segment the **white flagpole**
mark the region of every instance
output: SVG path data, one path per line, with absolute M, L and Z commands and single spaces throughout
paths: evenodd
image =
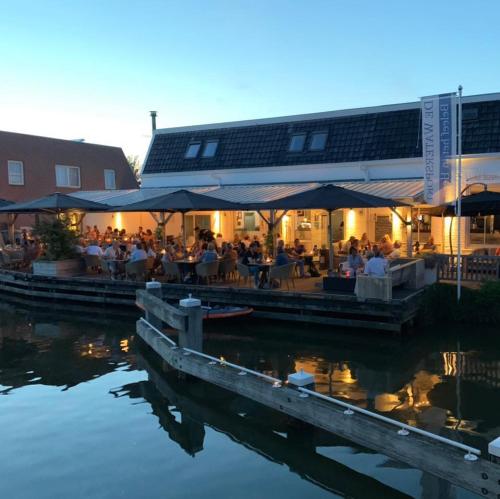
M 461 209 L 462 187 L 462 93 L 463 87 L 459 84 L 458 91 L 458 142 L 457 146 L 458 150 L 457 179 L 458 189 L 456 209 L 457 224 L 457 300 L 459 301 L 461 297 L 461 279 L 462 275 L 461 256 Z

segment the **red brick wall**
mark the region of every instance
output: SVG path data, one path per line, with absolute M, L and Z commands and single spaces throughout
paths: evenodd
M 56 186 L 55 164 L 80 167 L 80 190 L 105 190 L 104 169 L 115 169 L 116 189 L 127 189 L 136 188 L 137 184 L 121 148 L 91 144 L 6 132 L 0 132 L 0 197 L 12 201 L 25 201 L 37 198 L 57 191 L 66 193 L 78 190 Z M 8 185 L 8 167 L 6 163 L 10 160 L 22 161 L 24 166 L 24 186 Z

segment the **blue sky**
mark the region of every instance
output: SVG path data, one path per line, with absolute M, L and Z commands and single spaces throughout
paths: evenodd
M 149 109 L 158 110 L 158 127 L 164 127 L 322 111 L 417 100 L 419 96 L 455 90 L 461 82 L 465 95 L 500 91 L 500 31 L 494 26 L 500 15 L 500 4 L 497 0 L 468 2 L 461 1 L 285 0 L 181 0 L 175 1 L 79 0 L 57 1 L 0 0 L 0 59 L 3 65 L 0 80 L 0 129 L 122 146 L 126 154 L 144 156 L 150 137 Z

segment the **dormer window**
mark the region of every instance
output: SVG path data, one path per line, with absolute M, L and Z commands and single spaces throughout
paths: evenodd
M 201 142 L 193 142 L 188 145 L 185 155 L 185 159 L 192 159 L 197 157 L 201 147 Z
M 292 134 L 290 142 L 289 147 L 289 152 L 302 152 L 304 148 L 306 138 L 306 134 L 304 133 L 300 133 L 296 134 Z
M 205 141 L 202 156 L 204 158 L 211 158 L 215 156 L 217 150 L 218 144 L 218 140 L 216 139 L 212 139 L 214 140 L 209 140 Z
M 312 132 L 309 147 L 310 152 L 311 151 L 322 151 L 325 149 L 327 138 L 327 132 Z

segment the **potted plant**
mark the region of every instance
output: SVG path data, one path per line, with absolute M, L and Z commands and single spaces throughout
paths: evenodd
M 33 274 L 37 275 L 58 276 L 70 276 L 79 273 L 81 266 L 80 260 L 77 256 L 75 249 L 76 240 L 78 236 L 76 232 L 70 228 L 70 222 L 61 218 L 56 218 L 49 221 L 43 221 L 38 223 L 35 228 L 34 233 L 40 240 L 44 249 L 43 255 L 33 262 Z

